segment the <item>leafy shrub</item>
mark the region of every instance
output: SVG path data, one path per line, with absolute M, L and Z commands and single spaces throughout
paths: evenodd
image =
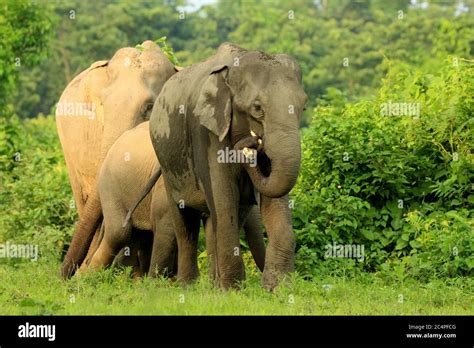
M 298 241 L 297 265 L 302 275 L 311 276 L 326 268 L 334 270 L 333 266 L 341 264 L 342 260 L 325 260 L 325 246 L 335 243 L 365 245 L 365 259 L 363 263 L 353 262 L 354 267 L 372 271 L 390 272 L 403 261 L 406 266 L 403 270 L 417 275 L 433 274 L 447 276 L 473 274 L 473 216 L 474 196 L 471 191 L 474 178 L 473 136 L 472 127 L 474 108 L 474 66 L 472 61 L 453 58 L 446 62 L 445 67 L 436 75 L 428 75 L 418 70 L 414 71 L 399 64 L 390 70 L 375 100 L 333 106 L 330 101 L 317 108 L 310 128 L 304 132 L 302 168 L 300 178 L 292 194 L 295 204 L 293 219 Z M 387 115 L 387 107 L 396 103 L 410 103 L 415 111 L 412 116 L 399 116 Z M 455 256 L 451 249 L 456 246 L 458 250 Z
M 25 121 L 23 125 L 15 123 L 18 128 L 14 131 L 19 135 L 18 156 L 15 162 L 12 158 L 13 169 L 8 174 L 3 176 L 3 185 L 1 193 L 2 213 L 0 217 L 0 242 L 11 241 L 22 243 L 39 244 L 40 253 L 59 256 L 65 242 L 70 239 L 76 215 L 75 207 L 71 203 L 73 198 L 59 140 L 55 130 L 54 117 L 49 116 Z

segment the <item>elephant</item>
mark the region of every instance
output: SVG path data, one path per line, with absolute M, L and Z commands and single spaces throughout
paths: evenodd
M 98 190 L 103 213 L 103 229 L 98 246 L 92 255 L 88 263 L 84 262 L 78 272 L 82 273 L 88 269 L 97 269 L 109 266 L 118 252 L 139 234 L 148 234 L 153 230 L 154 244 L 160 248 L 154 253 L 149 274 L 154 277 L 156 274 L 154 265 L 160 264 L 163 275 L 174 275 L 176 271 L 176 241 L 173 222 L 169 213 L 167 194 L 160 174 L 160 168 L 149 134 L 149 122 L 147 121 L 121 135 L 110 149 L 101 167 L 98 179 Z M 251 252 L 258 267 L 262 270 L 264 266 L 265 250 L 262 230 L 258 224 L 258 220 L 252 219 L 252 224 L 245 227 L 245 231 Z M 136 205 L 132 216 L 127 217 L 128 208 L 134 204 L 134 200 L 144 187 L 147 194 L 149 189 L 145 187 L 150 178 L 154 178 L 150 194 L 145 195 Z M 150 261 L 149 251 L 152 247 L 150 242 L 150 248 L 140 248 L 134 257 L 139 257 L 141 261 L 140 265 L 148 265 Z M 140 276 L 148 271 L 135 265 L 134 274 Z
M 109 149 L 122 133 L 149 119 L 153 103 L 164 84 L 177 70 L 157 45 L 151 41 L 144 41 L 141 50 L 136 48 L 120 48 L 109 61 L 97 61 L 70 82 L 62 94 L 56 108 L 56 121 L 58 133 L 62 147 L 79 218 L 79 223 L 76 228 L 68 251 L 63 262 L 62 272 L 63 278 L 69 278 L 86 257 L 90 244 L 96 242 L 97 233 L 88 234 L 88 230 L 96 230 L 100 225 L 102 214 L 97 188 L 97 176 L 102 163 Z
M 297 180 L 301 159 L 299 128 L 300 119 L 307 97 L 302 86 L 302 75 L 298 63 L 286 54 L 269 55 L 260 51 L 249 51 L 231 43 L 223 43 L 215 54 L 204 61 L 183 69 L 168 80 L 156 100 L 150 118 L 150 136 L 161 167 L 178 245 L 178 280 L 186 283 L 192 281 L 198 276 L 196 247 L 201 213 L 210 216 L 206 224 L 212 231 L 206 241 L 206 248 L 213 264 L 215 285 L 223 289 L 236 288 L 245 277 L 243 261 L 239 251 L 239 231 L 248 213 L 258 201 L 268 238 L 262 282 L 263 287 L 272 291 L 288 273 L 294 271 L 295 238 L 292 228 L 288 194 Z M 222 160 L 222 153 L 232 154 Z M 156 248 L 154 243 L 152 256 Z

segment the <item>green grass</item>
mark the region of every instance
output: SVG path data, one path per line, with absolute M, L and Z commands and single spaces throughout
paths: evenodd
M 151 279 L 131 280 L 129 270 L 111 269 L 89 274 L 67 281 L 61 280 L 59 276 L 60 263 L 41 259 L 37 262 L 10 262 L 0 264 L 0 314 L 5 315 L 470 315 L 474 314 L 474 283 L 472 279 L 460 278 L 448 281 L 438 280 L 422 284 L 412 279 L 401 282 L 391 283 L 373 274 L 366 274 L 356 277 L 330 277 L 307 281 L 295 276 L 274 293 L 268 293 L 259 286 L 260 277 L 257 271 L 250 271 L 241 291 L 221 291 L 213 288 L 206 276 L 202 275 L 198 283 L 185 287 L 166 279 Z

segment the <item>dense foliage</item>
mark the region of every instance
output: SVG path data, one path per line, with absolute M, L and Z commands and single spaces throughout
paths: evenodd
M 51 254 L 58 258 L 63 250 L 64 243 L 68 243 L 72 235 L 76 214 L 75 206 L 59 139 L 57 135 L 53 116 L 30 119 L 22 125 L 17 124 L 17 132 L 21 135 L 17 150 L 21 154 L 12 170 L 2 183 L 2 188 L 0 198 L 2 205 L 2 213 L 0 217 L 0 242 L 11 240 L 21 243 L 39 244 L 41 255 Z
M 297 232 L 299 247 L 298 253 L 300 270 L 307 275 L 313 275 L 328 267 L 359 263 L 352 259 L 325 259 L 325 246 L 335 244 L 365 245 L 365 260 L 361 264 L 365 270 L 378 270 L 401 278 L 410 273 L 417 276 L 439 276 L 472 275 L 474 267 L 474 196 L 473 192 L 474 172 L 474 133 L 472 129 L 474 109 L 474 61 L 461 61 L 451 58 L 437 75 L 426 75 L 417 70 L 394 67 L 384 80 L 382 87 L 374 100 L 346 104 L 339 108 L 341 101 L 329 101 L 327 106 L 317 107 L 310 128 L 304 133 L 302 172 L 297 186 L 292 193 L 295 201 L 294 225 Z M 385 108 L 401 102 L 414 104 L 414 114 L 384 113 Z
M 46 14 L 45 10 L 40 7 L 25 0 L 12 1 L 0 0 L 0 128 L 0 168 L 2 177 L 4 172 L 12 169 L 18 136 L 14 122 L 15 113 L 20 113 L 23 117 L 26 116 L 12 105 L 12 99 L 17 90 L 16 85 L 20 76 L 27 76 L 35 65 L 39 63 L 44 56 L 51 32 L 51 23 Z

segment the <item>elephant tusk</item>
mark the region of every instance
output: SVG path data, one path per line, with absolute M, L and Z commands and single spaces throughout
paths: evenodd
M 256 133 L 254 131 L 250 130 L 250 134 L 254 137 L 256 136 Z
M 260 146 L 262 144 L 262 140 L 260 137 L 257 141 Z
M 256 156 L 256 150 L 254 149 L 250 149 L 246 147 L 244 147 L 243 150 L 242 150 L 245 156 L 246 157 L 252 159 L 254 159 Z

